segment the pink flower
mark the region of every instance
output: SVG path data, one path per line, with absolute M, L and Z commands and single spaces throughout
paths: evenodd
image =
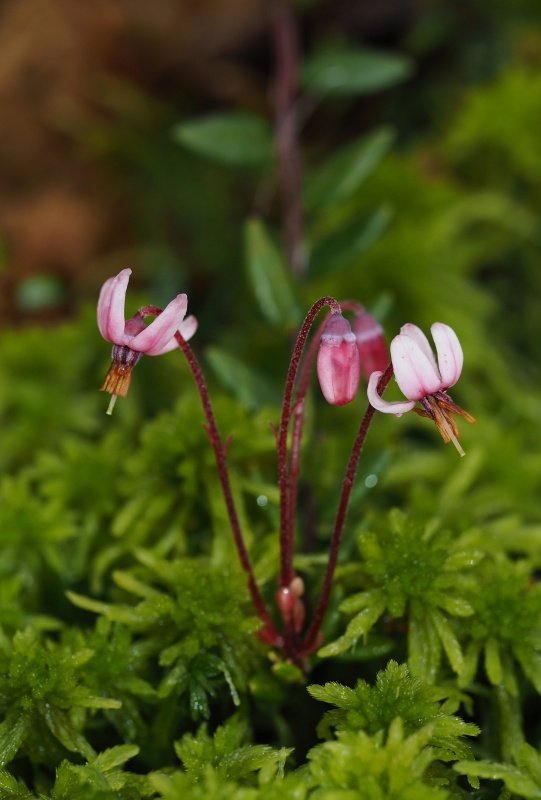
M 411 410 L 434 421 L 445 442 L 452 441 L 462 457 L 465 453 L 458 442 L 459 433 L 451 413 L 459 414 L 473 424 L 476 420 L 452 401 L 446 391 L 459 380 L 463 364 L 463 353 L 459 340 L 452 328 L 442 323 L 434 323 L 431 328 L 438 358 L 437 364 L 427 338 L 417 326 L 408 323 L 401 328 L 401 333 L 393 339 L 390 349 L 392 363 L 396 380 L 407 401 L 385 402 L 377 392 L 377 384 L 382 372 L 374 372 L 370 378 L 368 388 L 368 398 L 372 406 L 383 413 L 391 413 L 398 417 Z M 420 403 L 421 408 L 416 407 L 416 401 Z
M 317 372 L 321 388 L 326 400 L 331 404 L 342 405 L 349 403 L 353 400 L 357 392 L 360 376 L 359 354 L 355 336 L 348 321 L 341 314 L 335 313 L 328 319 L 321 337 L 317 361 Z
M 187 295 L 180 294 L 162 311 L 154 306 L 141 309 L 127 321 L 124 314 L 125 296 L 132 269 L 124 269 L 118 275 L 107 280 L 101 290 L 98 302 L 97 315 L 98 328 L 105 339 L 113 344 L 112 363 L 101 390 L 112 394 L 111 402 L 107 413 L 111 413 L 117 396 L 125 397 L 128 391 L 132 370 L 139 360 L 142 354 L 159 355 L 166 353 L 178 346 L 175 335 L 178 331 L 187 341 L 197 330 L 197 320 L 192 316 L 185 318 L 187 307 Z M 152 315 L 157 317 L 146 327 L 144 319 Z

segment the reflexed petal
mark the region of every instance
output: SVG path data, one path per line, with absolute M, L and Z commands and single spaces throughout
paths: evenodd
M 442 323 L 434 323 L 431 327 L 431 331 L 435 342 L 438 358 L 439 369 L 442 380 L 442 388 L 446 389 L 454 385 L 459 380 L 463 365 L 463 352 L 460 343 L 456 334 L 452 328 Z
M 107 318 L 110 302 L 110 297 L 115 280 L 114 276 L 104 283 L 101 289 L 98 301 L 97 312 L 97 322 L 99 330 L 103 338 L 107 338 L 107 327 L 106 329 Z
M 116 276 L 106 281 L 101 290 L 98 302 L 97 319 L 101 335 L 108 341 L 114 343 L 122 343 L 125 322 L 124 315 L 125 296 L 132 269 L 124 269 Z
M 185 341 L 189 341 L 195 333 L 198 327 L 198 320 L 192 315 L 188 315 L 184 320 L 179 327 L 178 331 L 183 337 Z M 169 343 L 162 348 L 159 352 L 152 352 L 151 355 L 160 355 L 169 352 L 179 346 L 174 336 Z
M 196 317 L 192 315 L 187 316 L 178 329 L 183 338 L 187 341 L 191 339 L 197 330 L 198 326 L 198 321 Z
M 398 417 L 410 410 L 415 406 L 415 401 L 407 401 L 388 402 L 383 400 L 377 391 L 377 385 L 379 380 L 383 373 L 376 370 L 370 377 L 368 385 L 367 393 L 370 404 L 377 410 L 384 413 L 391 413 Z
M 412 338 L 417 344 L 434 368 L 435 371 L 438 372 L 437 364 L 430 344 L 426 336 L 419 327 L 411 323 L 407 323 L 401 327 L 400 331 L 401 335 L 406 335 Z
M 172 301 L 168 305 L 160 315 L 143 331 L 129 341 L 129 347 L 134 350 L 151 355 L 155 355 L 163 352 L 163 348 L 170 342 L 185 316 L 187 307 L 187 298 L 186 294 L 180 294 Z
M 391 356 L 396 380 L 403 394 L 410 400 L 418 400 L 441 389 L 442 382 L 438 373 L 434 366 L 421 349 L 414 338 L 408 335 L 400 335 L 395 337 L 391 343 Z

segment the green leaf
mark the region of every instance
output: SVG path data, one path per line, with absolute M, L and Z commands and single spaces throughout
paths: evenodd
M 8 800 L 8 798 L 13 798 L 13 800 L 35 800 L 35 796 L 33 793 L 29 792 L 23 782 L 18 780 L 6 771 L 0 771 L 0 796 L 4 800 Z
M 305 208 L 309 211 L 318 211 L 330 209 L 349 198 L 359 187 L 377 166 L 390 149 L 394 139 L 394 133 L 390 127 L 382 127 L 339 151 L 308 179 L 304 195 Z
M 226 389 L 230 390 L 235 397 L 249 410 L 254 411 L 266 405 L 279 405 L 281 397 L 277 388 L 270 383 L 263 374 L 251 369 L 235 357 L 216 347 L 210 347 L 205 354 L 206 358 L 215 374 Z
M 188 149 L 210 160 L 231 168 L 260 168 L 268 166 L 272 162 L 274 150 L 273 133 L 269 124 L 261 118 L 245 113 L 231 113 L 215 114 L 190 120 L 175 126 L 172 133 L 174 139 Z
M 503 670 L 499 650 L 499 645 L 496 639 L 490 636 L 485 645 L 485 666 L 488 678 L 493 685 L 500 685 L 503 680 Z
M 309 271 L 311 277 L 319 277 L 332 273 L 334 274 L 348 267 L 365 252 L 376 243 L 388 226 L 393 216 L 393 212 L 389 205 L 383 205 L 375 210 L 336 233 L 330 235 L 314 246 L 311 256 Z
M 269 323 L 280 328 L 286 326 L 295 327 L 300 320 L 300 312 L 293 291 L 290 279 L 279 251 L 274 244 L 261 220 L 254 218 L 247 222 L 245 229 L 245 252 L 247 273 L 249 282 L 263 314 Z
M 27 716 L 21 714 L 14 722 L 10 719 L 5 719 L 0 725 L 0 766 L 2 768 L 12 760 L 26 738 L 30 728 L 30 722 Z
M 118 745 L 101 752 L 97 755 L 95 759 L 91 762 L 93 766 L 103 772 L 107 772 L 121 766 L 127 761 L 133 758 L 139 753 L 140 749 L 137 745 Z
M 513 793 L 517 793 L 520 797 L 529 798 L 541 798 L 541 790 L 538 784 L 516 767 L 506 764 L 500 764 L 487 761 L 459 761 L 453 767 L 457 772 L 472 776 L 494 780 L 502 780 Z
M 350 639 L 355 640 L 366 635 L 384 612 L 386 607 L 386 603 L 385 598 L 380 598 L 379 601 L 359 612 L 348 625 L 346 634 Z
M 408 643 L 408 659 L 412 675 L 419 677 L 428 684 L 433 684 L 439 667 L 441 649 L 440 640 L 424 605 L 419 600 L 413 600 L 411 604 Z
M 519 645 L 513 645 L 513 652 L 516 658 L 519 662 L 525 675 L 529 678 L 538 693 L 541 694 L 541 654 L 530 648 Z
M 460 674 L 464 668 L 464 659 L 461 647 L 449 623 L 443 614 L 437 608 L 431 608 L 429 612 L 436 631 L 451 665 L 456 674 Z
M 87 760 L 93 759 L 96 754 L 84 735 L 77 730 L 72 724 L 67 713 L 63 710 L 44 704 L 43 715 L 46 723 L 49 729 L 58 741 L 71 752 L 77 752 L 84 756 Z
M 404 55 L 366 48 L 344 48 L 344 49 L 319 52 L 305 62 L 301 76 L 303 83 L 308 90 L 320 93 L 331 93 L 337 95 L 349 95 L 370 94 L 387 89 L 409 78 L 413 72 L 413 62 Z
M 326 658 L 338 655 L 353 647 L 354 642 L 350 637 L 343 635 L 333 642 L 326 645 L 318 651 L 317 655 L 321 658 Z

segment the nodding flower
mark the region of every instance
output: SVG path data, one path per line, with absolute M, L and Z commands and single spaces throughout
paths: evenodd
M 124 309 L 126 292 L 132 269 L 124 269 L 118 275 L 107 280 L 102 287 L 98 301 L 97 314 L 98 327 L 102 336 L 113 344 L 112 355 L 112 363 L 101 389 L 108 392 L 112 395 L 107 413 L 111 415 L 117 396 L 126 397 L 131 379 L 131 372 L 143 354 L 152 355 L 160 355 L 170 351 L 179 345 L 174 337 L 178 331 L 187 341 L 197 330 L 197 320 L 192 316 L 185 318 L 187 307 L 187 294 L 180 294 L 162 310 L 153 306 L 141 308 L 131 319 L 125 320 Z M 147 326 L 144 321 L 147 316 L 155 316 L 155 320 Z
M 321 337 L 317 360 L 317 372 L 319 381 L 324 397 L 330 404 L 343 405 L 352 401 L 356 395 L 360 378 L 360 368 L 359 353 L 355 336 L 348 321 L 338 312 L 329 317 Z
M 377 384 L 382 372 L 376 371 L 370 377 L 367 394 L 370 403 L 376 410 L 400 416 L 407 411 L 411 410 L 434 421 L 445 443 L 452 441 L 462 457 L 465 453 L 458 441 L 459 433 L 452 414 L 458 414 L 472 424 L 477 420 L 453 402 L 447 392 L 459 379 L 463 364 L 463 353 L 459 340 L 452 328 L 442 323 L 437 322 L 430 327 L 435 344 L 438 359 L 437 364 L 427 338 L 417 326 L 409 323 L 403 326 L 399 335 L 394 338 L 390 347 L 392 363 L 396 380 L 407 401 L 385 402 L 377 392 Z M 417 401 L 421 407 L 416 407 Z

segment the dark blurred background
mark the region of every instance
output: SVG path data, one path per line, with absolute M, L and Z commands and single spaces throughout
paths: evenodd
M 171 291 L 189 290 L 196 306 L 211 305 L 219 316 L 224 298 L 237 299 L 230 277 L 240 258 L 240 226 L 253 206 L 258 182 L 209 165 L 173 142 L 170 128 L 180 120 L 217 110 L 245 110 L 272 120 L 275 61 L 270 22 L 273 4 L 264 0 L 154 0 L 1 0 L 0 7 L 0 231 L 4 264 L 0 277 L 0 308 L 4 325 L 50 322 L 71 317 L 83 301 L 94 300 L 103 280 L 127 265 L 135 269 L 139 283 L 167 301 Z M 318 159 L 378 124 L 389 123 L 396 129 L 398 151 L 422 147 L 442 134 L 468 91 L 496 80 L 516 59 L 539 71 L 541 62 L 540 3 L 533 0 L 316 0 L 296 4 L 300 50 L 307 56 L 327 41 L 341 40 L 405 53 L 415 61 L 415 76 L 397 88 L 345 102 L 323 103 L 313 111 L 301 134 L 305 160 Z M 426 152 L 422 170 L 437 175 L 442 167 L 434 153 Z M 278 221 L 278 199 L 272 189 L 266 211 Z

